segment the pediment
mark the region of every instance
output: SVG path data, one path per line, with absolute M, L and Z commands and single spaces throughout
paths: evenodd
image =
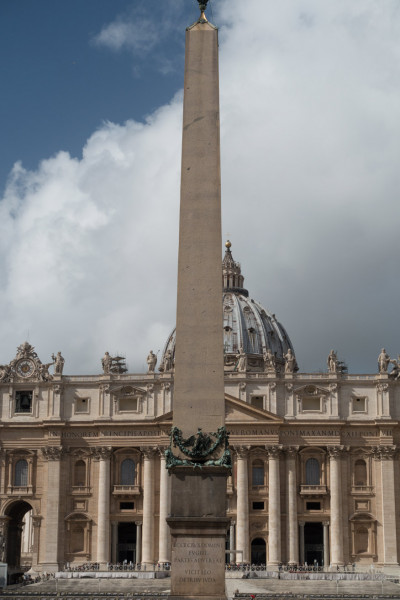
M 242 401 L 228 394 L 225 394 L 225 419 L 227 424 L 232 423 L 253 423 L 258 422 L 280 424 L 284 422 L 282 418 L 268 411 L 257 408 Z
M 284 423 L 284 419 L 268 411 L 256 408 L 229 394 L 225 394 L 225 420 L 227 424 L 232 423 L 256 423 L 256 422 L 280 424 Z M 173 422 L 173 411 L 168 412 L 155 418 L 156 422 Z
M 326 396 L 330 394 L 331 390 L 312 384 L 308 384 L 297 388 L 294 390 L 294 394 L 300 396 L 316 396 L 314 397 Z
M 135 386 L 129 385 L 124 385 L 120 386 L 114 387 L 110 389 L 110 393 L 114 395 L 119 397 L 130 396 L 135 396 L 140 395 L 142 396 L 146 394 L 145 390 Z

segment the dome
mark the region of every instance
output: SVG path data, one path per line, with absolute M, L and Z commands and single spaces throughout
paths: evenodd
M 285 364 L 284 356 L 290 349 L 294 355 L 294 350 L 288 334 L 280 322 L 276 319 L 275 314 L 269 312 L 260 304 L 249 297 L 249 293 L 243 286 L 244 280 L 239 262 L 234 261 L 231 250 L 231 243 L 227 240 L 225 254 L 222 264 L 223 290 L 222 303 L 223 313 L 224 357 L 225 371 L 236 371 L 238 364 L 238 353 L 246 354 L 246 371 L 265 371 L 264 355 L 269 349 L 275 359 L 277 371 Z M 175 328 L 168 339 L 164 349 L 159 369 L 161 371 L 172 371 L 175 352 L 175 336 L 176 332 Z

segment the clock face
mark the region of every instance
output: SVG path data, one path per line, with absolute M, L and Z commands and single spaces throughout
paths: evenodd
M 16 367 L 16 370 L 18 374 L 19 375 L 26 378 L 31 376 L 33 374 L 35 367 L 34 362 L 28 359 L 23 359 L 18 362 L 18 363 Z

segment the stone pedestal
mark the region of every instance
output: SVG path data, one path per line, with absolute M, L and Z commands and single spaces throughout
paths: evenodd
M 172 542 L 172 563 L 170 600 L 188 600 L 201 597 L 202 600 L 225 600 L 225 552 L 226 536 L 230 521 L 225 515 L 226 470 L 212 467 L 200 471 L 178 466 L 171 475 L 174 492 L 171 503 L 171 516 L 167 520 L 170 527 Z

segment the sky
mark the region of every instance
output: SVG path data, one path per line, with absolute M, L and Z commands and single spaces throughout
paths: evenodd
M 144 372 L 150 348 L 159 355 L 175 323 L 182 104 L 185 28 L 199 18 L 196 0 L 0 0 L 0 364 L 6 364 L 15 357 L 17 346 L 28 339 L 44 363 L 59 350 L 66 359 L 64 374 L 100 374 L 103 352 L 126 356 L 129 372 Z M 383 346 L 394 359 L 400 352 L 399 322 L 400 118 L 400 7 L 398 0 L 210 0 L 207 18 L 219 27 L 223 238 L 231 239 L 233 257 L 240 262 L 249 294 L 282 322 L 290 336 L 301 372 L 324 371 L 331 348 L 353 373 L 377 373 L 377 356 Z

